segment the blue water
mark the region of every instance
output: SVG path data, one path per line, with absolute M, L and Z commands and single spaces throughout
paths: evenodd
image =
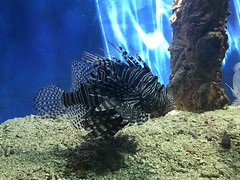
M 114 33 L 114 30 L 106 31 L 110 28 L 103 29 L 110 26 L 106 22 L 99 18 L 101 14 L 99 9 L 105 5 L 105 10 L 109 6 L 103 3 L 111 1 L 91 0 L 70 0 L 66 1 L 50 0 L 23 0 L 19 1 L 9 0 L 1 0 L 0 3 L 0 102 L 0 123 L 11 118 L 34 114 L 32 107 L 32 99 L 36 91 L 44 85 L 50 83 L 55 84 L 63 89 L 68 90 L 71 84 L 70 67 L 70 61 L 73 59 L 79 59 L 83 51 L 99 52 L 98 47 L 105 47 L 106 36 L 115 37 L 108 33 Z M 164 28 L 159 25 L 152 22 L 153 26 L 149 24 L 144 25 L 144 17 L 141 13 L 135 23 L 140 22 L 139 27 L 135 24 L 135 27 L 143 29 L 150 28 L 152 33 L 150 38 L 159 35 L 163 38 L 160 42 L 167 42 L 160 47 L 166 46 L 170 42 L 169 38 L 171 34 L 170 24 L 165 16 L 159 18 L 165 23 Z M 146 60 L 153 68 L 160 63 L 162 71 L 156 69 L 156 72 L 160 79 L 166 84 L 170 72 L 169 65 L 169 53 L 165 48 L 161 55 L 161 59 L 152 58 Z M 223 84 L 226 82 L 232 86 L 233 67 L 235 63 L 239 61 L 239 52 L 233 49 L 228 54 L 223 71 Z M 154 47 L 146 47 L 147 41 L 145 45 L 142 43 L 140 48 L 136 47 L 138 51 L 147 50 L 147 57 L 151 57 L 154 55 L 159 58 L 159 51 L 150 52 Z M 128 38 L 134 41 L 133 36 L 128 32 L 120 39 L 115 38 L 115 42 L 126 43 Z M 151 16 L 154 1 L 148 0 L 148 5 L 144 4 L 143 12 L 150 11 L 149 15 Z M 161 10 L 165 12 L 164 7 L 169 15 L 169 6 L 163 6 Z M 228 88 L 227 92 L 231 99 L 233 98 Z M 151 33 L 143 32 L 144 38 Z M 234 11 L 233 3 L 230 3 L 230 7 Z M 229 24 L 235 20 L 231 16 Z M 128 7 L 121 7 L 123 10 Z M 160 3 L 160 0 L 155 1 Z
M 102 47 L 102 39 L 100 27 L 97 18 L 94 1 L 78 1 L 74 0 L 64 1 L 46 0 L 20 0 L 22 1 L 0 0 L 0 58 L 1 62 L 0 69 L 0 123 L 7 119 L 26 115 L 34 113 L 32 107 L 32 99 L 36 91 L 42 86 L 49 83 L 55 84 L 66 90 L 70 88 L 70 63 L 71 59 L 79 59 L 83 51 L 97 51 L 97 47 Z

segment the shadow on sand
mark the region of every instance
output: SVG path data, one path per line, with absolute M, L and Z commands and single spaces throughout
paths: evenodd
M 93 172 L 97 174 L 102 174 L 106 173 L 110 171 L 115 171 L 121 168 L 127 167 L 127 166 L 124 160 L 124 154 L 135 153 L 137 148 L 137 145 L 133 137 L 130 137 L 126 135 L 124 136 L 117 136 L 116 138 L 105 140 L 88 139 L 80 146 L 73 149 L 68 150 L 64 153 L 66 158 L 68 159 L 64 174 L 66 176 L 70 176 L 73 174 L 79 178 L 86 178 L 88 173 Z

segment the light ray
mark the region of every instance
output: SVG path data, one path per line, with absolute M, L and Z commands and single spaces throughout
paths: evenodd
M 227 30 L 228 37 L 229 49 L 227 50 L 225 58 L 223 62 L 223 66 L 225 66 L 226 62 L 231 59 L 228 59 L 228 58 L 235 50 L 238 54 L 238 57 L 240 57 L 240 34 L 239 36 L 240 28 L 240 2 L 239 0 L 229 1 L 230 6 L 229 6 L 231 13 L 232 14 L 228 17 Z M 236 61 L 239 61 L 240 63 L 240 59 Z
M 172 12 L 171 8 L 173 1 L 171 0 L 120 0 L 96 0 L 97 9 L 102 31 L 106 51 L 111 50 L 107 41 L 113 42 L 115 44 L 119 44 L 125 48 L 129 53 L 129 46 L 133 47 L 146 62 L 152 70 L 154 74 L 158 76 L 160 82 L 166 84 L 169 82 L 170 68 L 170 54 L 167 49 L 168 49 L 171 38 L 171 29 L 169 20 Z M 237 51 L 240 58 L 240 38 L 239 34 L 240 30 L 240 1 L 234 0 L 230 4 L 232 15 L 229 16 L 229 20 L 227 26 L 227 32 L 229 40 L 229 48 L 223 61 L 223 67 L 224 67 L 229 56 L 233 51 Z M 111 54 L 117 56 L 116 52 L 111 51 Z
M 169 19 L 171 15 L 171 10 L 172 0 L 146 0 L 142 1 L 136 0 L 106 0 L 104 1 L 96 0 L 97 8 L 100 22 L 104 38 L 104 42 L 106 51 L 109 51 L 109 45 L 107 41 L 113 42 L 115 44 L 119 44 L 125 48 L 129 52 L 129 47 L 133 47 L 136 52 L 143 58 L 152 70 L 154 74 L 158 76 L 161 83 L 167 84 L 169 80 L 170 71 L 169 64 L 170 54 L 167 49 L 168 49 L 171 35 L 171 31 Z M 116 52 L 112 51 L 111 50 L 111 54 L 116 56 Z

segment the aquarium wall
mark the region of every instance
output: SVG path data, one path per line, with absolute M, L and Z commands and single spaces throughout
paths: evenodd
M 43 86 L 47 84 L 54 84 L 65 90 L 70 90 L 71 82 L 70 62 L 74 59 L 80 59 L 82 53 L 85 51 L 93 52 L 110 57 L 111 56 L 98 48 L 100 48 L 114 56 L 121 56 L 108 42 L 109 41 L 116 45 L 120 44 L 128 51 L 133 54 L 138 53 L 148 64 L 161 83 L 168 84 L 170 72 L 170 55 L 168 49 L 171 39 L 171 35 L 172 31 L 169 19 L 171 15 L 172 0 L 148 0 L 144 1 L 132 0 L 124 0 L 120 1 L 114 0 L 71 0 L 67 1 L 45 0 L 32 0 L 13 1 L 4 0 L 0 2 L 0 58 L 1 62 L 0 69 L 0 122 L 16 117 L 34 114 L 32 106 L 32 100 L 36 91 Z M 229 1 L 229 8 L 232 13 L 228 18 L 229 49 L 223 64 L 223 87 L 232 101 L 233 97 L 225 82 L 232 86 L 233 68 L 236 63 L 240 61 L 240 54 L 239 50 L 240 46 L 238 32 L 240 31 L 240 27 L 239 23 L 240 19 L 240 3 L 237 1 Z

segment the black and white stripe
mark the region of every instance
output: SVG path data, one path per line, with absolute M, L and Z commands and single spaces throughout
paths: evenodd
M 62 98 L 63 103 L 65 107 L 68 107 L 73 105 L 80 104 L 87 108 L 87 109 L 93 107 L 97 106 L 98 105 L 102 102 L 103 102 L 104 98 L 108 98 L 103 96 L 102 96 L 98 94 L 86 85 L 82 85 L 77 91 L 69 92 L 64 92 Z
M 91 131 L 91 135 L 95 136 L 110 137 L 112 136 L 126 125 L 141 124 L 148 120 L 150 115 L 155 117 L 160 116 L 165 114 L 174 107 L 173 101 L 166 88 L 162 84 L 158 82 L 158 78 L 152 74 L 151 70 L 138 54 L 136 54 L 136 59 L 129 54 L 121 47 L 116 47 L 112 44 L 115 49 L 120 52 L 125 61 L 120 60 L 116 57 L 109 59 L 100 55 L 96 55 L 85 51 L 81 61 L 74 61 L 71 66 L 72 68 L 72 87 L 70 92 L 66 92 L 54 86 L 48 86 L 39 91 L 34 100 L 34 107 L 39 114 L 49 114 L 55 116 L 59 114 L 66 113 L 73 125 L 77 128 L 83 128 Z

